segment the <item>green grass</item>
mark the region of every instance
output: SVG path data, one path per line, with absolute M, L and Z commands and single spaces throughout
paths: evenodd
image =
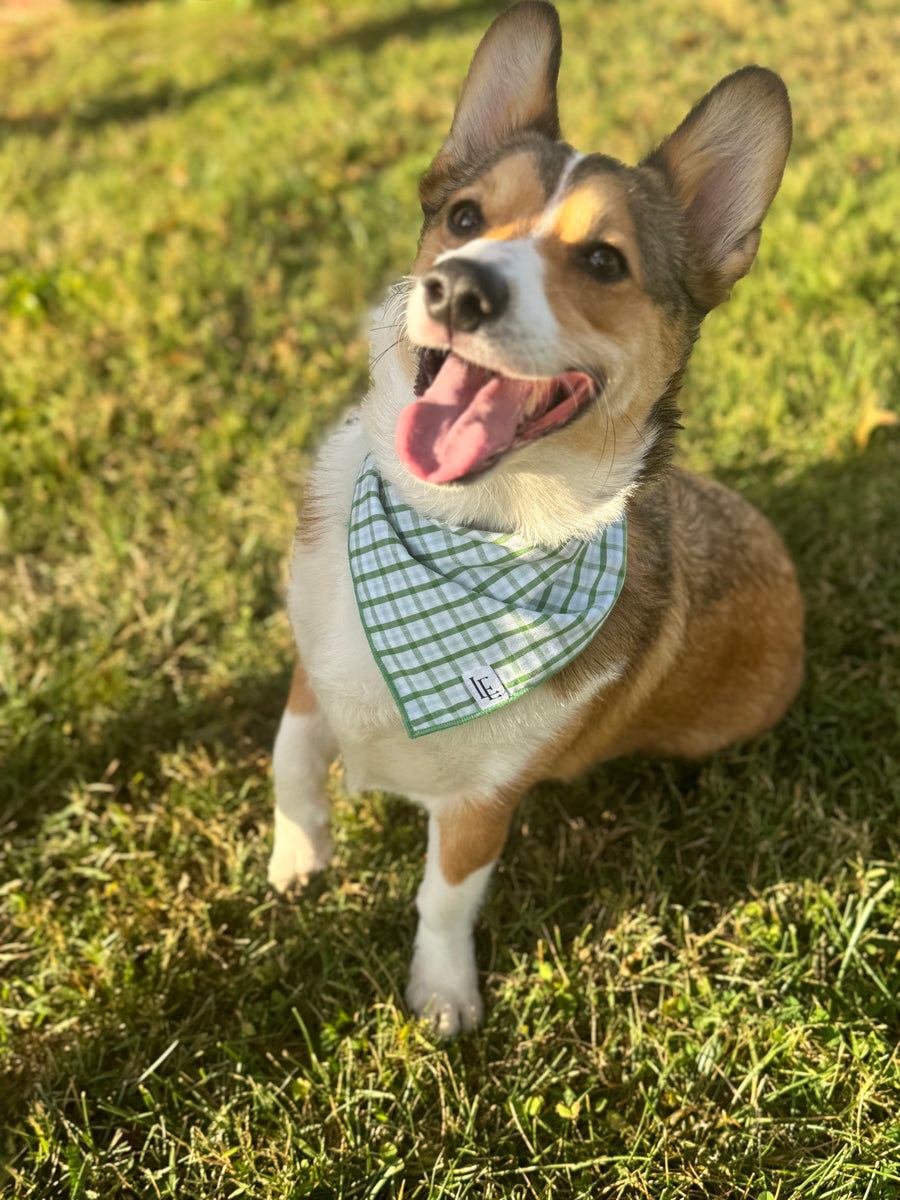
M 854 436 L 877 409 L 900 410 L 900 139 L 900 16 L 893 0 L 563 2 L 562 119 L 573 142 L 635 160 L 723 73 L 754 60 L 782 71 L 795 103 L 796 145 L 752 275 L 709 321 L 686 384 L 682 461 L 737 486 L 772 515 L 796 558 L 808 605 L 809 675 L 801 696 L 775 734 L 701 764 L 617 762 L 571 787 L 543 786 L 524 804 L 478 930 L 489 1015 L 478 1034 L 441 1045 L 401 1008 L 425 838 L 422 817 L 397 797 L 349 797 L 336 771 L 337 864 L 294 904 L 268 895 L 264 875 L 270 828 L 269 750 L 292 662 L 283 596 L 296 499 L 317 440 L 366 383 L 365 309 L 412 260 L 417 236 L 415 182 L 444 133 L 472 48 L 498 6 L 478 0 L 259 5 L 220 2 L 74 8 L 0 25 L 0 88 L 7 119 L 0 155 L 0 827 L 0 1096 L 4 1199 L 174 1197 L 607 1197 L 877 1200 L 900 1196 L 900 892 L 897 861 L 900 808 L 900 431 Z

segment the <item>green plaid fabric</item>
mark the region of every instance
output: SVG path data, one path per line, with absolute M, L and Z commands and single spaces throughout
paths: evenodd
M 624 519 L 600 530 L 590 542 L 574 539 L 555 551 L 529 545 L 515 537 L 429 521 L 400 499 L 367 456 L 354 491 L 349 532 L 349 560 L 361 619 L 374 657 L 399 708 L 407 733 L 413 738 L 468 721 L 513 700 L 564 668 L 589 642 L 614 607 L 626 575 L 626 525 Z

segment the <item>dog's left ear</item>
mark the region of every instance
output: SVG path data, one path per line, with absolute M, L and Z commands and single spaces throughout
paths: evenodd
M 461 166 L 478 163 L 501 141 L 520 132 L 533 131 L 557 140 L 560 135 L 556 91 L 561 55 L 561 28 L 554 6 L 541 0 L 523 0 L 498 15 L 478 46 L 463 87 L 448 136 L 420 184 L 419 194 L 426 217 L 435 211 L 457 183 Z
M 707 310 L 724 301 L 734 283 L 748 271 L 759 247 L 762 221 L 779 186 L 791 144 L 792 122 L 787 90 L 778 75 L 759 67 L 747 67 L 725 78 L 702 99 L 683 122 L 641 165 L 663 170 L 683 207 L 688 247 L 688 282 L 695 299 Z

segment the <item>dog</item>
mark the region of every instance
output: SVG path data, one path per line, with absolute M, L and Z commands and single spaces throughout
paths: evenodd
M 792 136 L 791 110 L 783 81 L 767 69 L 749 66 L 718 82 L 662 144 L 634 168 L 601 154 L 580 154 L 561 139 L 555 92 L 562 48 L 559 18 L 552 4 L 527 0 L 498 15 L 475 52 L 448 135 L 419 185 L 424 220 L 415 264 L 374 321 L 370 394 L 322 449 L 308 480 L 293 549 L 288 606 L 299 658 L 272 756 L 276 807 L 269 882 L 278 892 L 303 883 L 332 859 L 326 772 L 340 753 L 350 788 L 401 792 L 428 813 L 428 846 L 406 1003 L 445 1036 L 472 1029 L 483 1015 L 473 944 L 474 923 L 519 798 L 541 779 L 569 780 L 600 761 L 623 755 L 704 756 L 736 740 L 752 738 L 780 720 L 803 675 L 803 605 L 787 549 L 764 517 L 729 489 L 670 466 L 682 378 L 703 317 L 722 301 L 755 260 L 763 218 L 780 184 Z

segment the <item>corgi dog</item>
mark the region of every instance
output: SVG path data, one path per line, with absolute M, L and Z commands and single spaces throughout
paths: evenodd
M 278 892 L 302 883 L 332 860 L 326 773 L 340 754 L 350 789 L 402 793 L 428 813 L 428 844 L 406 1000 L 445 1036 L 472 1029 L 483 1015 L 474 951 L 473 926 L 519 799 L 539 780 L 572 778 L 600 761 L 632 753 L 699 757 L 772 727 L 795 695 L 803 675 L 803 608 L 794 570 L 782 541 L 762 515 L 727 488 L 670 466 L 683 375 L 703 318 L 750 268 L 760 243 L 760 225 L 780 183 L 793 132 L 788 96 L 778 75 L 751 65 L 721 80 L 656 149 L 634 168 L 599 153 L 580 153 L 560 138 L 556 92 L 562 38 L 556 9 L 541 0 L 524 0 L 498 15 L 476 50 L 447 137 L 419 186 L 424 220 L 415 264 L 374 321 L 371 392 L 320 451 L 306 487 L 293 549 L 288 607 L 299 658 L 274 750 L 275 827 L 268 879 Z

